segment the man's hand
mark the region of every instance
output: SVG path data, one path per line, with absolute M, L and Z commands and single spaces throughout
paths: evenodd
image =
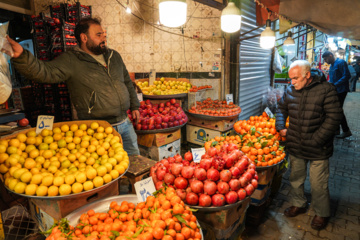
M 287 131 L 287 129 L 284 129 L 280 130 L 279 134 L 280 132 L 280 136 L 285 137 L 286 137 Z
M 136 119 L 136 124 L 138 124 L 140 119 L 140 114 L 138 110 L 134 110 L 133 112 L 132 110 L 132 116 L 135 121 Z
M 8 36 L 6 36 L 6 37 L 9 42 L 11 46 L 13 51 L 13 55 L 11 55 L 11 53 L 5 49 L 1 49 L 1 51 L 5 53 L 11 57 L 13 58 L 17 58 L 21 55 L 23 51 L 23 47 L 18 43 L 12 39 Z

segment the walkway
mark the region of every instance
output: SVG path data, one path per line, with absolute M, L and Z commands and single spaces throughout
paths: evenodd
M 360 147 L 360 92 L 348 93 L 345 104 L 344 109 L 350 128 L 353 134 L 352 136 L 343 140 L 336 139 L 334 143 L 335 147 L 334 155 L 330 160 L 330 177 L 329 186 L 331 198 L 331 204 L 332 216 L 328 225 L 324 230 L 318 231 L 312 229 L 310 224 L 315 212 L 311 209 L 306 213 L 293 218 L 286 218 L 283 213 L 286 208 L 291 206 L 289 194 L 290 190 L 289 179 L 289 170 L 284 175 L 282 184 L 279 192 L 269 207 L 261 224 L 257 227 L 246 226 L 246 229 L 242 237 L 243 240 L 258 240 L 262 239 L 281 240 L 289 239 L 294 240 L 310 240 L 314 239 L 335 240 L 360 240 Z M 310 192 L 310 184 L 307 177 L 305 184 L 305 190 L 309 203 L 311 199 Z

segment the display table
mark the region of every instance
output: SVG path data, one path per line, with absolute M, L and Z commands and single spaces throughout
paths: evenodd
M 147 174 L 150 172 L 150 169 L 156 162 L 148 158 L 139 155 L 137 156 L 129 156 L 130 165 L 129 166 L 128 170 L 125 175 L 129 180 L 131 184 L 132 189 L 131 192 L 135 194 L 135 191 L 134 184 L 139 181 Z

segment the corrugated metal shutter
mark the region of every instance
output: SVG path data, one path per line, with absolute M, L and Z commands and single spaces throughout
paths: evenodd
M 259 37 L 249 39 L 240 42 L 240 50 L 239 59 L 240 65 L 239 104 L 242 109 L 239 119 L 247 119 L 253 115 L 259 115 L 262 110 L 262 100 L 263 94 L 267 93 L 267 90 L 270 85 L 270 72 L 271 50 L 261 49 Z M 254 0 L 243 0 L 241 2 L 242 20 L 240 34 L 241 34 L 256 28 L 256 10 Z M 244 38 L 260 34 L 265 28 L 261 28 L 241 37 Z

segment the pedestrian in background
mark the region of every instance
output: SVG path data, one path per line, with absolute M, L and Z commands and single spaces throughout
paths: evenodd
M 326 227 L 330 216 L 330 197 L 328 185 L 329 177 L 329 159 L 333 153 L 333 141 L 335 133 L 338 129 L 342 118 L 342 112 L 336 90 L 334 86 L 328 82 L 322 72 L 317 69 L 311 69 L 309 63 L 304 60 L 297 60 L 290 65 L 289 74 L 291 81 L 278 105 L 276 113 L 276 128 L 282 137 L 286 137 L 285 145 L 289 154 L 291 172 L 290 177 L 292 206 L 286 209 L 284 213 L 286 217 L 295 217 L 300 214 L 305 213 L 307 209 L 307 200 L 304 194 L 304 183 L 307 176 L 307 163 L 309 167 L 311 190 L 311 205 L 315 212 L 311 225 L 312 229 L 320 230 Z M 287 130 L 285 126 L 287 117 L 289 117 L 289 126 Z
M 348 66 L 348 67 L 351 77 L 349 81 L 350 85 L 350 92 L 356 92 L 356 86 L 357 78 L 357 74 L 354 68 L 350 63 Z

